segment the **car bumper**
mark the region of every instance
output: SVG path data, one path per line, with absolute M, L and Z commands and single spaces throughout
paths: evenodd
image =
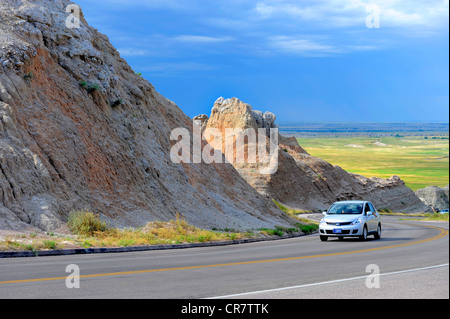
M 336 237 L 344 237 L 359 236 L 363 235 L 364 226 L 363 224 L 357 225 L 342 226 L 322 224 L 319 227 L 319 232 L 321 236 Z

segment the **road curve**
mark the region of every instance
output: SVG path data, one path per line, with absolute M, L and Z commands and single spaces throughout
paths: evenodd
M 363 242 L 355 239 L 320 241 L 317 235 L 271 242 L 252 243 L 243 245 L 132 253 L 5 259 L 0 259 L 0 299 L 57 298 L 84 298 L 89 299 L 106 298 L 192 299 L 221 297 L 240 298 L 328 298 L 449 298 L 449 279 L 448 275 L 449 249 L 448 223 L 431 223 L 399 220 L 395 217 L 383 217 L 384 228 L 382 239 Z M 71 264 L 78 265 L 80 272 L 80 289 L 69 289 L 66 285 L 66 267 Z M 376 265 L 380 271 L 380 288 L 368 289 L 366 284 L 367 265 Z

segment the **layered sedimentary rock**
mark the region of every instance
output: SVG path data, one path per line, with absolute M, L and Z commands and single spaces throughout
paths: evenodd
M 399 212 L 416 212 L 429 211 L 428 207 L 422 203 L 412 190 L 405 186 L 404 182 L 396 175 L 389 179 L 369 178 L 349 173 L 338 167 L 316 157 L 310 155 L 300 146 L 295 138 L 278 135 L 278 169 L 272 174 L 261 174 L 259 169 L 265 164 L 257 163 L 239 163 L 230 161 L 245 179 L 251 185 L 261 194 L 269 198 L 275 199 L 289 206 L 303 210 L 320 210 L 328 208 L 333 202 L 343 200 L 362 199 L 371 201 L 380 209 L 388 209 Z M 219 98 L 215 103 L 209 119 L 202 117 L 203 129 L 219 129 L 224 136 L 226 129 L 234 128 L 244 131 L 250 128 L 267 130 L 277 127 L 273 113 L 256 111 L 249 105 L 236 98 L 228 99 Z M 228 146 L 226 140 L 218 141 L 206 137 L 215 148 L 224 152 Z
M 192 132 L 192 121 L 176 105 L 159 94 L 150 83 L 134 72 L 110 43 L 107 37 L 88 25 L 81 12 L 79 28 L 69 28 L 67 23 L 70 13 L 65 11 L 72 2 L 63 0 L 0 0 L 0 229 L 20 230 L 32 227 L 48 231 L 64 230 L 64 222 L 71 211 L 85 209 L 93 210 L 115 226 L 142 226 L 148 221 L 173 219 L 179 214 L 189 222 L 200 227 L 246 229 L 290 224 L 273 203 L 256 192 L 235 170 L 230 164 L 213 165 L 184 163 L 176 164 L 171 161 L 170 152 L 175 142 L 170 140 L 171 131 L 176 128 L 185 128 Z

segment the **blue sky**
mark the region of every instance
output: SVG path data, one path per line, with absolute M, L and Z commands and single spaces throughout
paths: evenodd
M 375 1 L 353 0 L 223 0 L 110 0 L 96 1 L 80 0 L 75 2 L 80 5 L 89 24 L 104 33 L 136 72 L 140 72 L 162 94 L 174 102 L 189 116 L 209 113 L 217 97 L 237 97 L 259 110 L 275 112 L 278 123 L 297 121 L 359 121 L 404 122 L 429 121 L 448 122 L 449 114 L 449 1 L 436 0 L 422 1 L 381 0 Z M 368 28 L 366 22 L 371 15 L 379 16 L 379 28 Z

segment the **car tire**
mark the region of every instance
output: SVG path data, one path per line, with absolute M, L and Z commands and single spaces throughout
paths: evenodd
M 362 235 L 358 238 L 362 241 L 366 241 L 368 236 L 368 231 L 367 226 L 364 226 L 363 233 L 363 235 Z
M 377 230 L 378 231 L 374 234 L 374 238 L 378 240 L 381 239 L 381 235 L 382 231 L 381 224 L 379 224 Z
M 320 240 L 324 242 L 326 242 L 328 240 L 328 236 L 320 236 Z

